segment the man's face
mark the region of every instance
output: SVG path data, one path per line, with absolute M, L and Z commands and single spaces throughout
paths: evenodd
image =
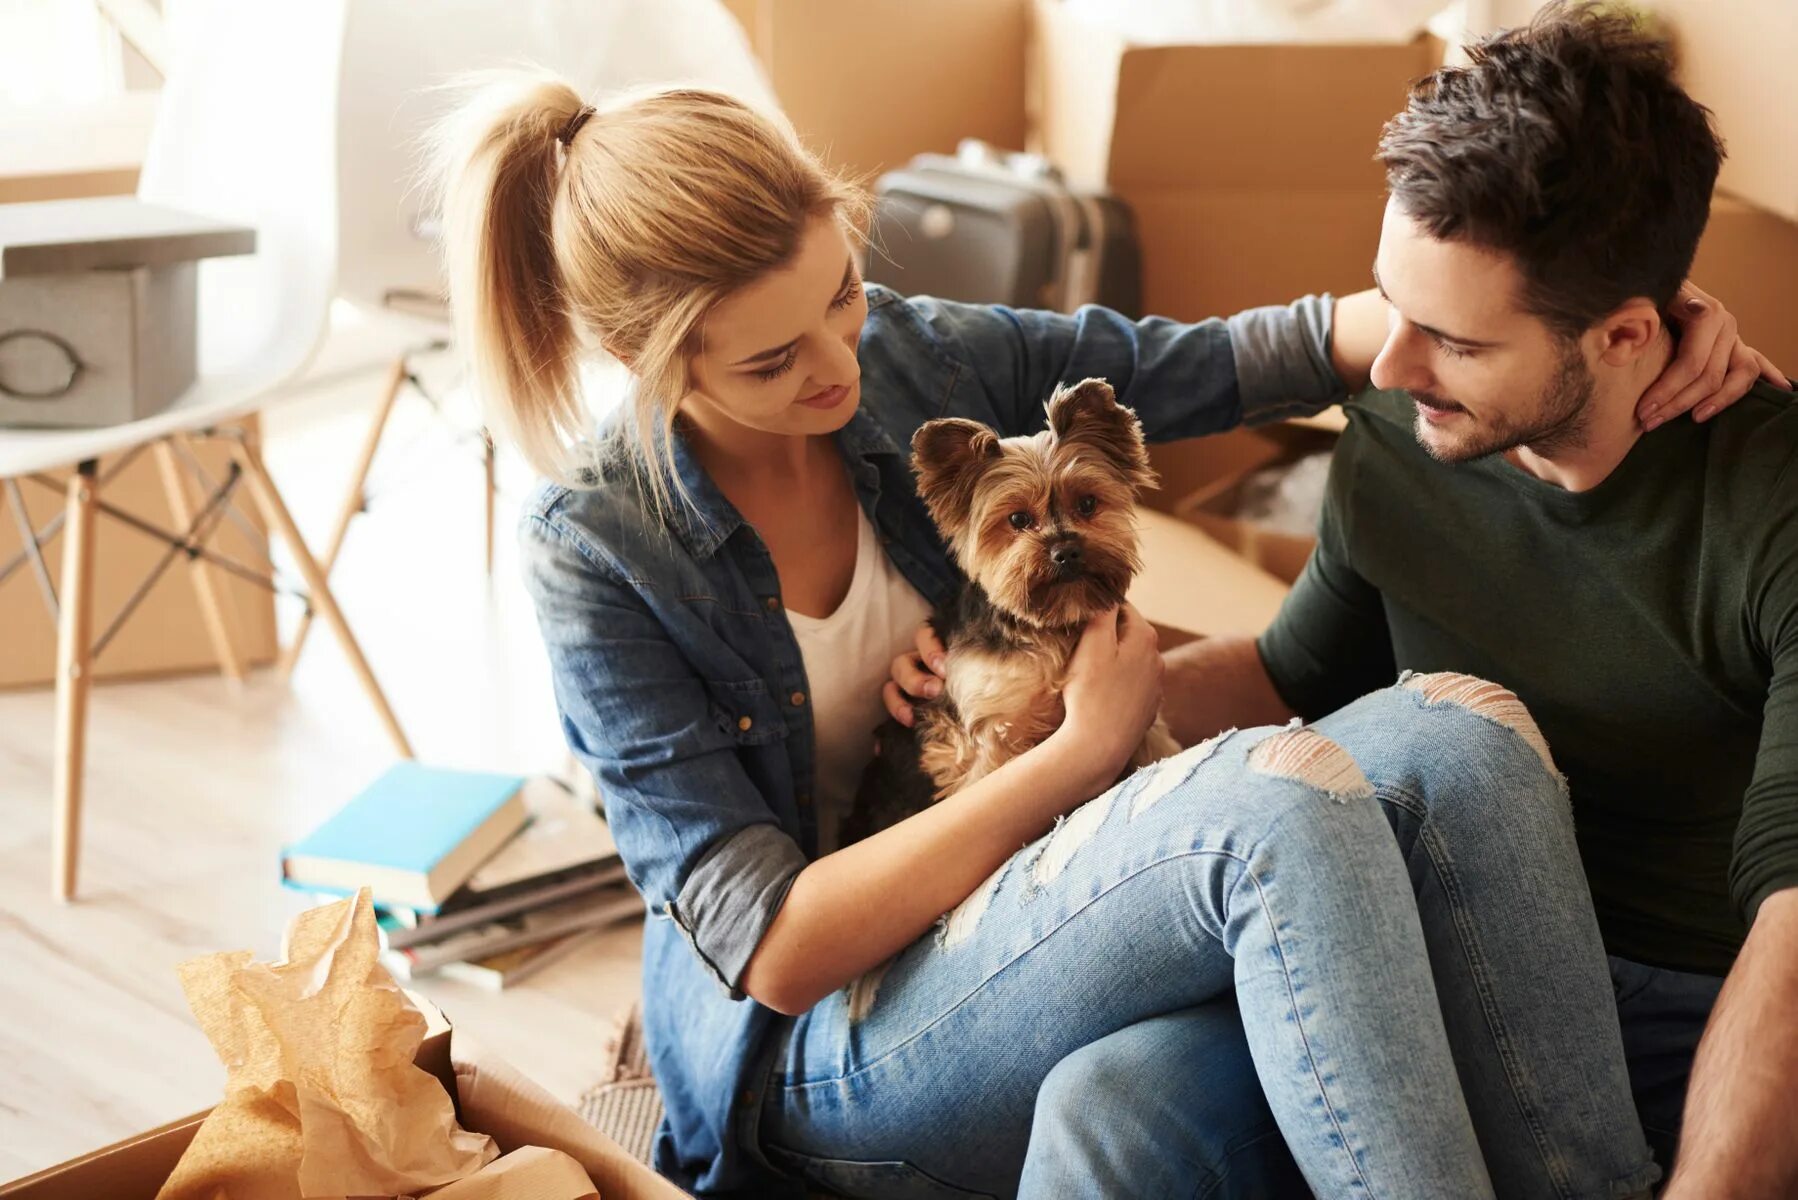
M 1375 267 L 1376 281 L 1389 304 L 1389 334 L 1371 370 L 1375 387 L 1406 390 L 1417 405 L 1416 435 L 1425 449 L 1443 462 L 1463 462 L 1525 446 L 1545 456 L 1583 444 L 1595 380 L 1578 341 L 1565 339 L 1520 306 L 1521 278 L 1510 256 L 1466 243 L 1434 239 L 1389 201 Z

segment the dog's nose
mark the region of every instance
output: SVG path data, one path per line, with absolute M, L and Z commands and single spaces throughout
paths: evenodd
M 1068 541 L 1051 546 L 1050 555 L 1052 563 L 1064 572 L 1073 570 L 1081 565 L 1083 558 L 1083 550 L 1078 542 Z

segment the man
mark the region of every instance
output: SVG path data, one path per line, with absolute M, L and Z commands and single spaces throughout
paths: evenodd
M 1680 1155 L 1666 1197 L 1789 1196 L 1798 1188 L 1798 1139 L 1787 1096 L 1798 1065 L 1798 755 L 1798 407 L 1785 389 L 1763 381 L 1709 425 L 1676 422 L 1646 434 L 1635 407 L 1671 354 L 1664 313 L 1694 256 L 1721 154 L 1706 113 L 1674 84 L 1664 47 L 1625 18 L 1581 7 L 1550 9 L 1530 27 L 1488 40 L 1467 69 L 1441 71 L 1419 84 L 1380 142 L 1390 189 L 1374 277 L 1389 304 L 1388 335 L 1364 395 L 1336 452 L 1317 551 L 1271 628 L 1259 639 L 1213 639 L 1169 654 L 1167 710 L 1186 743 L 1227 726 L 1324 715 L 1407 670 L 1469 672 L 1506 685 L 1529 706 L 1569 783 L 1582 855 L 1612 964 L 1624 1043 L 1641 1121 L 1664 1168 Z
M 1320 718 L 1407 671 L 1468 673 L 1505 685 L 1525 701 L 1568 779 L 1581 851 L 1611 965 L 1623 1041 L 1640 1120 L 1663 1169 L 1679 1161 L 1665 1197 L 1786 1196 L 1798 1191 L 1798 1138 L 1784 1098 L 1798 1071 L 1798 1023 L 1788 1012 L 1798 985 L 1798 404 L 1763 356 L 1721 351 L 1698 387 L 1738 394 L 1758 368 L 1767 377 L 1709 424 L 1663 423 L 1675 385 L 1655 382 L 1673 353 L 1665 316 L 1694 257 L 1722 153 L 1706 113 L 1674 83 L 1666 47 L 1629 19 L 1588 5 L 1551 6 L 1529 27 L 1487 39 L 1469 65 L 1422 80 L 1380 142 L 1391 193 L 1373 274 L 1388 303 L 1383 347 L 1335 454 L 1317 551 L 1271 628 L 1258 639 L 1217 637 L 1169 653 L 1164 711 L 1186 745 L 1231 727 Z M 1143 1156 L 1208 1164 L 1210 1195 L 1286 1195 L 1297 1185 L 1255 1095 L 1238 1024 L 1218 1011 L 1202 1063 L 1099 1053 L 1071 1058 L 1044 1086 L 1036 1117 L 1048 1143 L 1084 1160 L 1046 1164 L 1045 1178 L 1122 1178 L 1109 1164 Z M 1202 1071 L 1247 1093 L 1213 1105 L 1236 1141 L 1221 1150 L 1195 1120 L 1152 1104 L 1159 1073 Z M 1337 311 L 1336 340 L 1380 338 Z M 896 681 L 915 693 L 916 669 L 895 667 Z

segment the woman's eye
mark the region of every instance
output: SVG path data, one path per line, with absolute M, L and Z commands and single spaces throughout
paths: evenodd
M 1077 501 L 1076 510 L 1081 517 L 1091 517 L 1096 511 L 1098 504 L 1095 496 L 1087 495 L 1082 497 Z
M 842 309 L 847 307 L 854 301 L 860 290 L 861 282 L 858 277 L 844 292 L 833 301 L 832 305 L 833 309 Z
M 756 376 L 763 381 L 771 381 L 778 378 L 791 370 L 797 359 L 797 346 L 790 348 L 784 360 L 774 367 L 764 370 L 755 371 Z
M 1009 515 L 1009 522 L 1012 528 L 1021 531 L 1030 528 L 1033 523 L 1033 516 L 1028 511 L 1016 511 Z

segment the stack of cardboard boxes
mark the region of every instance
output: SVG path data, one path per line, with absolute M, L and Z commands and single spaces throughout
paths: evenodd
M 1383 175 L 1373 156 L 1383 123 L 1403 106 L 1410 82 L 1441 65 L 1446 47 L 1428 35 L 1406 44 L 1137 46 L 1053 0 L 883 0 L 821 8 L 805 0 L 726 0 L 745 26 L 795 126 L 828 160 L 870 177 L 921 152 L 951 152 L 962 136 L 1041 151 L 1079 185 L 1108 188 L 1130 204 L 1141 239 L 1146 312 L 1189 321 L 1322 291 L 1343 293 L 1368 287 L 1384 199 Z M 1692 276 L 1737 314 L 1744 337 L 1791 372 L 1798 372 L 1798 326 L 1787 293 L 1798 272 L 1798 107 L 1786 101 L 1784 63 L 1798 47 L 1798 7 L 1789 0 L 1644 0 L 1672 29 L 1687 87 L 1713 110 L 1731 152 Z M 1312 539 L 1258 528 L 1233 517 L 1233 501 L 1249 473 L 1329 447 L 1328 430 L 1249 430 L 1154 451 L 1163 484 L 1152 505 L 1196 526 L 1282 580 L 1294 579 Z M 1527 19 L 1539 0 L 1513 0 L 1497 9 L 1507 24 Z

